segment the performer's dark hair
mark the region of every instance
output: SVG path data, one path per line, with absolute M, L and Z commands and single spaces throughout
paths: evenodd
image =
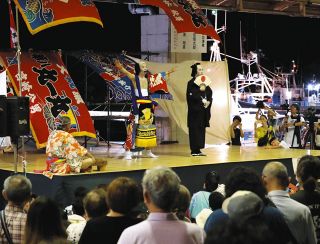
M 294 103 L 295 104 L 291 104 L 290 108 L 292 106 L 296 108 L 298 113 L 299 113 L 300 109 L 299 105 Z
M 241 117 L 238 115 L 237 115 L 233 117 L 233 121 L 238 120 L 240 123 L 242 121 Z
M 142 71 L 141 70 L 139 63 L 135 63 L 135 68 L 134 66 L 135 72 L 135 74 L 138 75 L 140 75 L 138 74 Z
M 277 139 L 276 137 L 272 137 L 269 141 L 270 146 L 272 142 Z
M 192 77 L 194 78 L 196 76 L 197 72 L 197 66 L 201 64 L 200 63 L 196 63 L 191 66 L 192 71 L 191 76 Z

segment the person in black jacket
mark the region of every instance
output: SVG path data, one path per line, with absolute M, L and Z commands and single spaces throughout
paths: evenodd
M 207 156 L 199 150 L 205 147 L 205 135 L 206 127 L 210 127 L 209 122 L 211 115 L 210 111 L 212 102 L 212 89 L 209 87 L 210 81 L 207 76 L 203 75 L 203 69 L 200 63 L 196 63 L 190 67 L 193 69 L 191 74 L 192 78 L 188 83 L 187 88 L 186 96 L 188 108 L 188 114 L 187 123 L 189 130 L 189 138 L 191 153 L 192 156 Z

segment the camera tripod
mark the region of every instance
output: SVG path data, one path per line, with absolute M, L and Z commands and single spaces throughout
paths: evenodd
M 315 149 L 315 137 L 314 122 L 309 122 L 308 125 L 308 127 L 304 133 L 303 132 L 302 139 L 303 141 L 302 148 L 306 148 L 307 143 L 309 142 L 310 144 L 310 148 L 311 150 Z

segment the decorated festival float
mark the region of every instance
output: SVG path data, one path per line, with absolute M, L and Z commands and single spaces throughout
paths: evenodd
M 14 92 L 7 97 L 28 97 L 28 104 L 31 132 L 23 130 L 14 148 L 14 156 L 2 153 L 0 160 L 3 166 L 0 171 L 1 180 L 13 172 L 24 172 L 33 181 L 35 193 L 49 195 L 64 204 L 70 203 L 73 190 L 80 184 L 92 187 L 100 183 L 106 183 L 118 176 L 127 176 L 140 179 L 145 169 L 158 165 L 165 165 L 174 168 L 191 191 L 198 188 L 191 181 L 197 178 L 200 183 L 204 172 L 216 168 L 225 173 L 237 163 L 252 165 L 261 168 L 270 158 L 270 153 L 257 153 L 256 147 L 230 147 L 226 145 L 230 140 L 229 127 L 233 115 L 246 113 L 244 107 L 240 107 L 240 93 L 251 85 L 260 85 L 263 94 L 255 94 L 253 104 L 265 95 L 272 96 L 274 88 L 266 76 L 258 76 L 263 82 L 252 83 L 256 78 L 255 73 L 248 77 L 250 82 L 238 79 L 236 91 L 230 89 L 227 59 L 222 60 L 219 46 L 221 42 L 218 32 L 225 29 L 212 26 L 204 13 L 195 1 L 162 1 L 157 5 L 155 1 L 141 0 L 140 4 L 149 4 L 163 9 L 162 14 L 141 16 L 143 35 L 141 39 L 141 53 L 135 54 L 94 50 L 56 50 L 50 51 L 36 50 L 20 50 L 19 33 L 11 23 L 12 50 L 0 51 L 1 62 L 7 77 L 8 91 Z M 151 98 L 159 104 L 155 111 L 158 145 L 155 150 L 159 158 L 138 158 L 128 161 L 124 159 L 124 150 L 123 145 L 127 134 L 124 122 L 128 118 L 132 101 L 132 87 L 128 77 L 120 73 L 113 63 L 118 59 L 126 70 L 133 74 L 135 65 L 143 60 L 151 73 L 149 88 Z M 104 172 L 93 172 L 77 174 L 54 174 L 46 169 L 44 151 L 49 133 L 54 129 L 62 116 L 67 116 L 71 118 L 72 127 L 71 134 L 77 137 L 91 152 L 108 157 L 108 169 Z M 189 156 L 188 140 L 186 92 L 187 82 L 190 78 L 190 67 L 196 62 L 201 62 L 205 75 L 212 81 L 210 86 L 213 91 L 213 103 L 211 107 L 212 118 L 206 136 L 208 157 L 194 158 Z M 31 1 L 15 0 L 17 11 L 15 16 L 21 15 L 31 33 L 35 35 L 46 28 L 74 21 L 90 21 L 99 25 L 103 25 L 95 5 L 90 1 L 55 1 L 45 5 L 40 1 Z M 305 151 L 283 152 L 278 151 L 277 159 L 285 163 L 292 171 L 291 158 L 303 156 Z M 207 43 L 212 44 L 210 60 L 201 61 L 201 52 L 207 52 Z M 67 4 L 72 10 L 73 16 L 66 16 L 67 11 L 58 12 Z M 166 38 L 160 42 L 158 32 L 159 28 Z M 165 77 L 160 74 L 172 70 L 175 72 Z M 255 58 L 253 54 L 248 60 L 250 66 Z M 14 123 L 9 126 L 19 126 L 19 117 Z M 115 132 L 121 135 L 121 140 L 115 136 Z M 100 93 L 103 97 L 101 101 L 97 99 Z M 8 136 L 4 131 L 0 136 Z M 32 140 L 26 144 L 25 138 Z M 172 37 L 169 44 L 168 36 Z M 233 103 L 238 110 L 234 110 Z

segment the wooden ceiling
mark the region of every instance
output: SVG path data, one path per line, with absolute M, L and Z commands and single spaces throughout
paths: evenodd
M 320 18 L 320 0 L 197 0 L 198 4 L 204 9 L 214 9 L 231 11 L 236 12 L 258 13 L 265 14 L 275 14 L 291 16 L 296 17 L 307 17 Z M 131 3 L 137 3 L 137 0 L 93 0 L 96 2 L 101 2 L 122 3 L 126 4 Z

